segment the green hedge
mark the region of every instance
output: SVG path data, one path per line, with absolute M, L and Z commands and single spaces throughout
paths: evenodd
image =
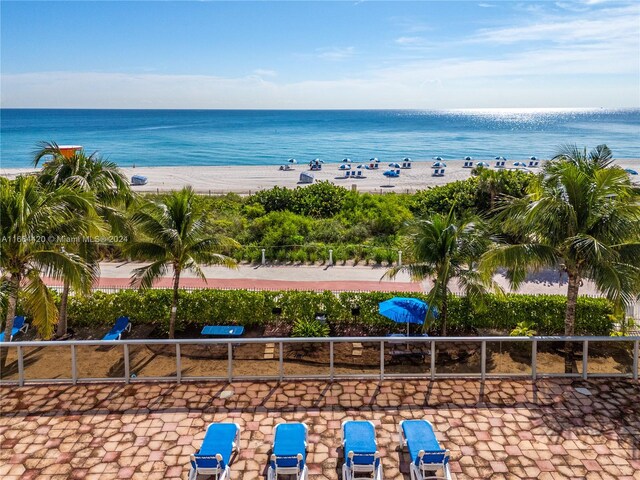
M 358 326 L 370 334 L 383 334 L 398 326 L 378 314 L 378 303 L 397 294 L 381 292 L 354 293 L 346 292 L 335 295 L 330 292 L 280 291 L 208 290 L 180 291 L 177 330 L 188 326 L 199 327 L 210 324 L 240 324 L 249 327 L 262 325 L 275 320 L 272 309 L 279 306 L 282 310 L 281 319 L 292 323 L 297 319 L 312 319 L 317 311 L 326 313 L 333 334 L 339 334 L 351 326 Z M 448 326 L 465 330 L 472 328 L 487 328 L 509 331 L 522 321 L 533 320 L 540 335 L 558 335 L 564 332 L 565 297 L 553 295 L 514 295 L 490 296 L 482 308 L 473 309 L 466 298 L 450 297 Z M 88 297 L 75 297 L 69 300 L 69 326 L 109 326 L 118 315 L 128 315 L 135 324 L 154 324 L 166 331 L 169 315 L 171 290 L 152 290 L 141 292 L 130 290 L 124 290 L 113 294 L 97 292 Z M 610 316 L 614 312 L 611 303 L 605 299 L 580 297 L 578 302 L 576 328 L 576 334 L 608 335 L 612 327 Z M 354 318 L 350 309 L 355 306 L 360 306 L 360 315 Z M 426 295 L 410 294 L 415 297 L 426 299 Z

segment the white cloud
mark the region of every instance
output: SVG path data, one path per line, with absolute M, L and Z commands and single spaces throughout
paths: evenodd
M 255 69 L 253 72 L 255 75 L 263 77 L 273 77 L 277 76 L 277 72 L 273 70 L 267 69 Z
M 533 22 L 523 25 L 489 29 L 483 29 L 469 39 L 470 42 L 500 44 L 510 44 L 533 41 L 559 43 L 592 42 L 613 43 L 621 40 L 639 43 L 640 25 L 639 21 L 640 7 L 633 6 L 607 11 L 591 12 L 580 17 L 572 17 L 568 19 L 564 15 L 541 22 Z
M 354 46 L 350 46 L 348 47 L 332 47 L 322 48 L 316 49 L 316 56 L 321 59 L 327 60 L 336 61 L 344 60 L 351 57 L 355 55 L 356 51 Z
M 494 4 L 483 3 L 479 3 L 478 6 L 482 8 L 493 8 L 497 6 Z

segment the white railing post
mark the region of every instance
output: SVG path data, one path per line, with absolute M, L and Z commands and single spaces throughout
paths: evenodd
M 22 388 L 24 385 L 24 355 L 22 351 L 22 347 L 18 346 L 18 383 Z M 636 341 L 636 345 L 637 347 L 637 343 Z M 636 357 L 638 356 L 637 354 Z
M 532 380 L 536 381 L 537 377 L 537 340 L 533 339 L 535 340 L 532 340 Z
M 640 340 L 636 340 L 634 343 L 634 348 L 633 369 L 633 379 L 637 381 L 638 380 L 639 358 L 640 344 Z
M 228 369 L 227 374 L 228 382 L 232 382 L 233 376 L 233 346 L 231 342 L 228 342 Z
M 262 256 L 261 260 L 261 264 L 264 265 L 266 264 L 266 258 L 265 253 L 266 249 L 262 248 L 264 249 L 261 249 Z
M 328 265 L 331 266 L 333 265 L 333 250 L 331 249 L 329 249 L 329 258 Z
M 334 342 L 330 340 L 329 348 L 330 346 L 330 381 L 333 382 L 334 380 Z
M 385 368 L 384 361 L 384 352 L 385 354 L 384 345 L 384 341 L 381 341 L 380 344 L 380 380 L 384 380 L 384 372 Z
M 436 368 L 436 343 L 433 339 L 431 342 L 431 380 L 435 380 Z
M 582 378 L 586 380 L 588 376 L 588 347 L 589 341 L 584 339 L 583 344 L 582 366 L 583 373 L 582 371 Z
M 398 253 L 398 265 L 397 265 L 398 267 L 402 266 L 402 251 L 399 250 Z
M 71 369 L 72 381 L 75 386 L 77 383 L 77 368 L 76 349 L 76 345 L 72 344 L 71 347 Z
M 486 342 L 484 339 L 481 343 L 481 380 L 484 381 L 486 376 Z
M 279 377 L 280 381 L 282 381 L 284 376 L 283 357 L 283 343 L 281 340 L 279 343 Z
M 177 383 L 181 383 L 181 345 L 178 343 L 176 343 L 176 348 L 175 352 L 176 356 L 176 379 Z
M 124 367 L 125 381 L 127 384 L 130 383 L 130 365 L 129 352 L 129 348 L 128 344 L 124 344 L 123 347 L 124 363 Z

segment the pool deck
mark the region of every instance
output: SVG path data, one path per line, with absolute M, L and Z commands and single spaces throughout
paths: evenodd
M 273 426 L 280 421 L 301 421 L 309 424 L 309 480 L 338 479 L 342 461 L 340 424 L 343 420 L 362 419 L 374 421 L 386 479 L 409 479 L 407 452 L 398 450 L 397 424 L 403 419 L 427 418 L 434 424 L 440 444 L 451 450 L 451 469 L 456 480 L 501 479 L 608 479 L 625 480 L 640 479 L 640 383 L 631 381 L 603 379 L 582 381 L 560 379 L 479 381 L 459 379 L 430 381 L 261 382 L 167 384 L 161 383 L 58 385 L 0 388 L 0 479 L 58 478 L 143 479 L 188 478 L 188 457 L 200 444 L 209 422 L 238 422 L 242 428 L 239 454 L 231 462 L 232 478 L 245 480 L 265 478 L 267 460 L 273 438 Z M 586 387 L 592 395 L 579 394 L 575 387 Z

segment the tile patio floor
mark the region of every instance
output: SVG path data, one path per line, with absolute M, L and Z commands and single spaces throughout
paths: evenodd
M 433 422 L 441 443 L 452 452 L 452 469 L 457 480 L 500 479 L 612 479 L 621 480 L 640 479 L 640 386 L 637 382 L 605 380 L 574 381 L 565 380 L 511 381 L 499 380 L 482 382 L 473 380 L 400 381 L 301 382 L 152 384 L 1 387 L 0 392 L 0 478 L 7 480 L 17 478 L 138 478 L 143 479 L 188 478 L 188 455 L 201 444 L 206 424 L 215 421 L 232 421 L 241 424 L 241 454 L 232 460 L 232 479 L 264 478 L 274 424 L 281 421 L 304 421 L 310 426 L 309 468 L 311 480 L 338 479 L 341 465 L 340 424 L 345 419 L 371 419 L 375 424 L 386 479 L 409 479 L 406 453 L 398 451 L 397 424 L 401 419 L 426 418 Z M 575 391 L 575 387 L 587 387 L 593 395 L 586 396 Z

